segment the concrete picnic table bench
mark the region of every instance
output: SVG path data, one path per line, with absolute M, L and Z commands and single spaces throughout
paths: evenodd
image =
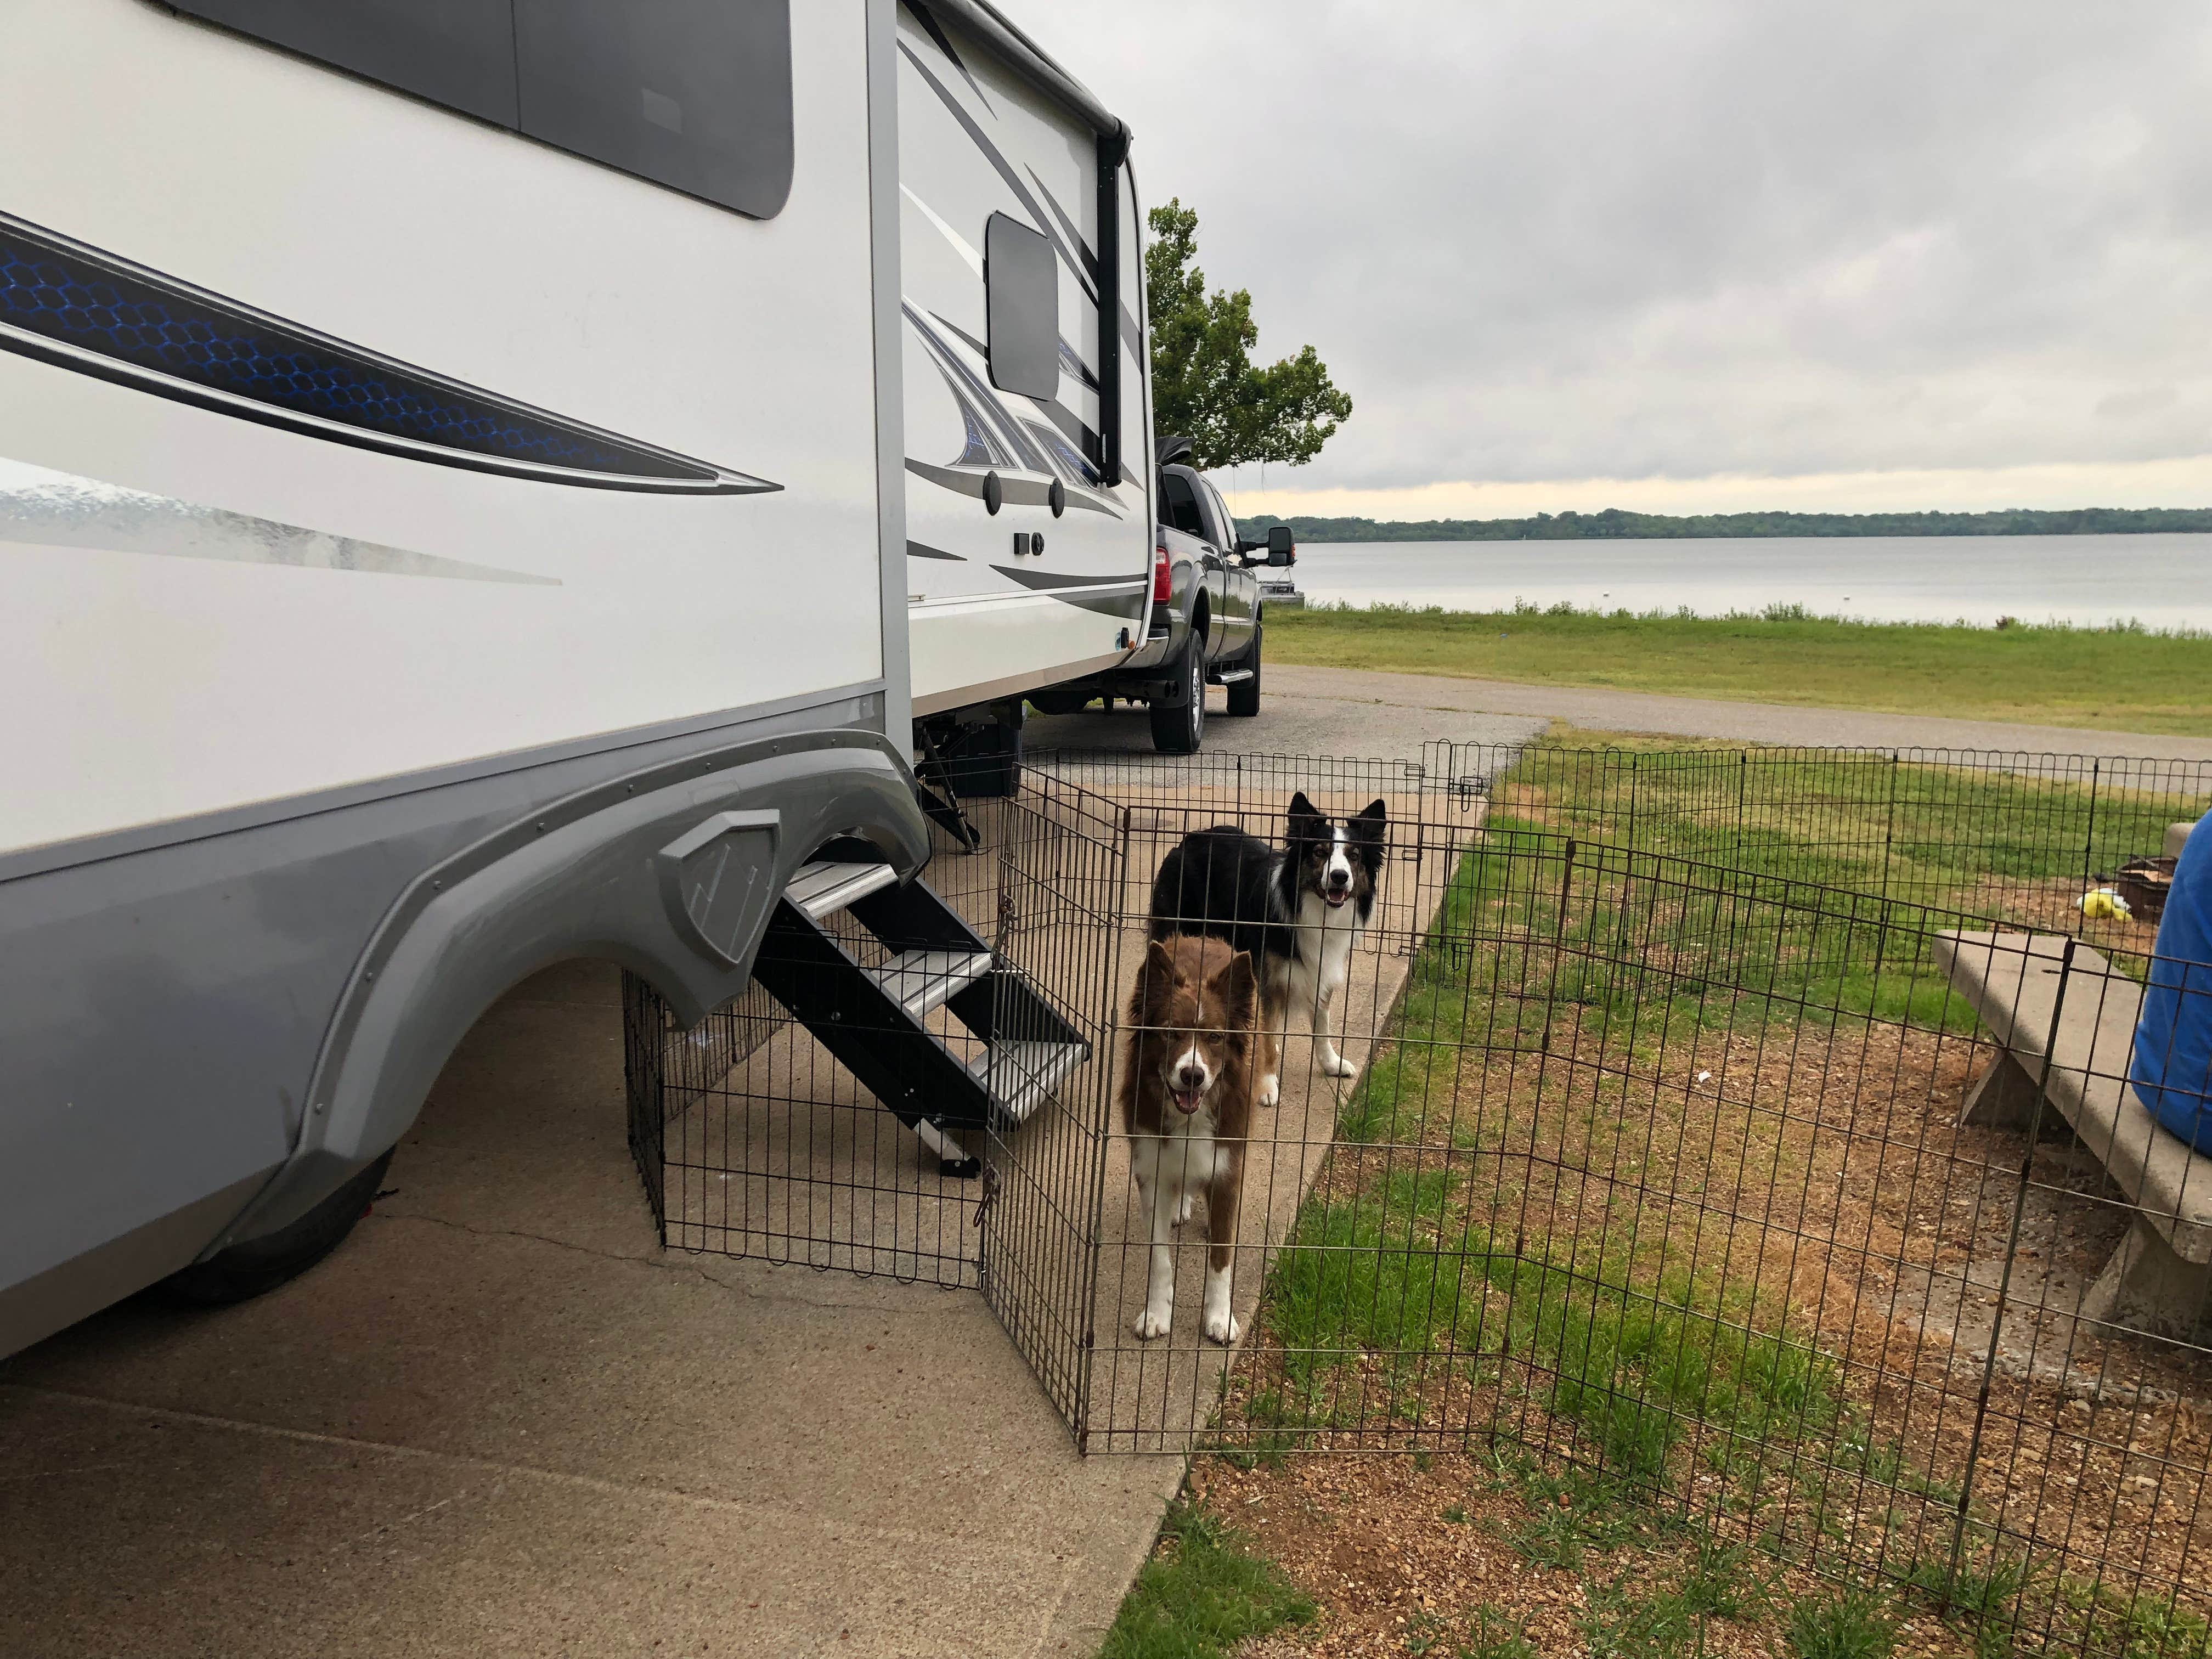
M 2125 1080 L 2143 990 L 2095 951 L 2076 943 L 2062 1008 L 2059 1000 L 2065 938 L 2010 933 L 1946 931 L 1933 942 L 1936 959 L 2002 1048 L 1966 1098 L 1961 1124 L 2027 1127 L 2046 1072 L 2045 1124 L 2055 1109 L 2136 1209 L 2127 1231 L 2078 1308 L 2078 1316 L 2173 1335 L 2190 1334 L 2204 1323 L 2212 1297 L 2212 1161 L 2158 1125 Z

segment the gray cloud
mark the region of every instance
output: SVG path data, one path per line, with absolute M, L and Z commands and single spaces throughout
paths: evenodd
M 1359 405 L 1353 422 L 1297 483 L 1379 489 L 1461 478 L 1674 477 L 2148 460 L 2212 450 L 2212 13 L 2180 3 L 1819 5 L 1760 0 L 1343 3 L 1311 0 L 1008 0 L 1018 18 L 1132 123 L 1147 201 L 1178 195 L 1200 212 L 1200 258 L 1213 282 L 1252 289 L 1266 353 L 1313 342 Z

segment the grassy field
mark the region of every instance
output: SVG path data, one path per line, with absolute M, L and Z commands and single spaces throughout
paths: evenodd
M 1533 610 L 1491 614 L 1375 607 L 1271 611 L 1267 619 L 1267 653 L 1273 662 L 1455 676 L 1715 698 L 2197 736 L 2212 735 L 2212 637 L 2032 626 L 2003 628 L 1858 623 L 1779 612 L 1773 616 L 1707 618 Z

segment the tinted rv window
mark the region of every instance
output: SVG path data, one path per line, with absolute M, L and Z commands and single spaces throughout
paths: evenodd
M 511 0 L 175 0 L 179 9 L 508 128 L 517 122 L 517 101 Z
M 787 197 L 793 169 L 789 0 L 175 0 L 180 9 L 753 217 L 773 217 Z
M 774 216 L 787 197 L 793 166 L 789 0 L 513 0 L 522 131 L 530 136 L 758 218 Z
M 1002 213 L 994 213 L 987 222 L 985 264 L 988 361 L 991 380 L 1000 389 L 1041 399 L 1054 398 L 1059 382 L 1058 275 L 1051 244 L 1044 235 Z

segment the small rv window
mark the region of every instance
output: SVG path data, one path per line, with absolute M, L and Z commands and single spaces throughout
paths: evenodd
M 1059 383 L 1058 274 L 1051 244 L 1044 235 L 1002 213 L 994 213 L 987 223 L 985 267 L 988 320 L 988 356 L 991 381 L 1000 389 L 1042 400 L 1055 397 Z
M 529 136 L 755 217 L 769 218 L 780 210 L 790 190 L 793 160 L 789 0 L 513 0 L 522 132 Z
M 175 0 L 179 9 L 449 107 L 511 128 L 517 116 L 512 0 Z

